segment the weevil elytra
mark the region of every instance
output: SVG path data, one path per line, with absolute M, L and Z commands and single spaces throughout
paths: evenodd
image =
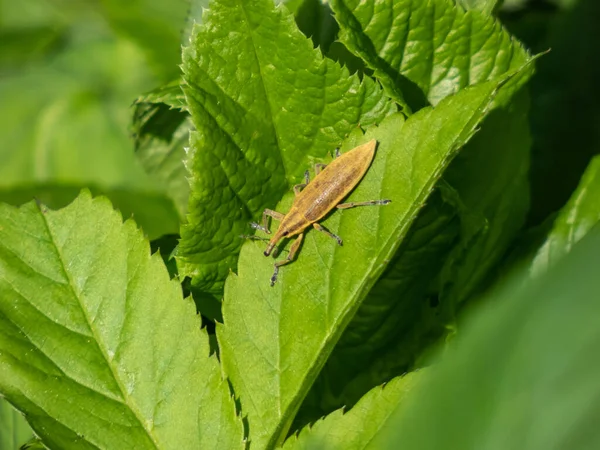
M 315 178 L 311 181 L 309 177 L 309 170 L 305 172 L 305 183 L 294 186 L 295 199 L 288 213 L 284 214 L 268 209 L 263 210 L 262 225 L 252 223 L 253 227 L 269 234 L 268 216 L 280 221 L 278 229 L 270 240 L 263 255 L 269 256 L 280 240 L 298 235 L 292 245 L 286 258 L 274 263 L 274 272 L 271 278 L 271 287 L 276 283 L 279 268 L 293 260 L 302 242 L 305 229 L 311 225 L 316 229 L 337 240 L 338 244 L 342 246 L 342 239 L 317 223 L 334 208 L 345 209 L 357 206 L 378 205 L 388 204 L 392 200 L 378 200 L 348 203 L 340 203 L 354 188 L 366 173 L 374 157 L 377 144 L 377 140 L 372 140 L 341 155 L 336 150 L 336 157 L 329 165 L 319 164 L 315 165 Z

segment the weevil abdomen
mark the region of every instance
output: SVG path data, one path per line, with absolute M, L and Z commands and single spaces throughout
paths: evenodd
M 307 226 L 321 219 L 348 195 L 360 181 L 368 169 L 374 157 L 376 145 L 376 139 L 371 141 L 341 155 L 320 172 L 296 197 L 291 210 L 295 209 L 304 216 L 307 221 Z

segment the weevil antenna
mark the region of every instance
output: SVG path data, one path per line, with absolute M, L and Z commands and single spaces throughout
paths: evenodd
M 239 236 L 241 239 L 258 240 L 264 241 L 268 242 L 269 240 L 270 239 L 254 235 L 241 235 Z

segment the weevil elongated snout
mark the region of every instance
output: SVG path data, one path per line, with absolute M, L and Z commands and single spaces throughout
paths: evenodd
M 264 255 L 268 257 L 271 253 L 273 249 L 274 249 L 276 244 L 270 242 L 264 252 Z
M 286 219 L 285 216 L 282 220 L 282 223 L 277 231 L 269 241 L 268 245 L 263 254 L 268 257 L 272 252 L 275 248 L 281 239 L 290 235 L 289 230 L 283 228 L 283 224 Z

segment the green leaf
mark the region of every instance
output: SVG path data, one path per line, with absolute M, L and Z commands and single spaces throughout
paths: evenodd
M 139 185 L 112 188 L 103 186 L 94 185 L 84 180 L 78 183 L 68 184 L 64 181 L 57 180 L 46 182 L 33 182 L 6 186 L 6 192 L 0 191 L 0 200 L 13 205 L 21 205 L 34 198 L 39 201 L 56 209 L 66 206 L 78 195 L 82 186 L 86 186 L 94 195 L 104 195 L 111 199 L 124 217 L 131 217 L 143 225 L 144 232 L 151 240 L 175 230 L 178 224 L 177 215 L 172 202 L 164 193 L 151 188 L 142 189 Z
M 179 75 L 181 35 L 186 23 L 190 2 L 186 0 L 173 0 L 166 2 L 162 0 L 135 0 L 124 3 L 118 0 L 100 0 L 101 9 L 110 24 L 118 33 L 131 40 L 144 52 L 155 72 L 160 76 L 162 81 L 167 81 Z
M 282 268 L 279 281 L 272 289 L 268 284 L 273 270 L 272 263 L 261 254 L 265 247 L 254 242 L 245 245 L 240 256 L 238 275 L 230 275 L 226 284 L 223 316 L 225 325 L 216 327 L 223 368 L 241 401 L 243 414 L 248 416 L 250 441 L 259 448 L 270 447 L 283 440 L 300 405 L 346 326 L 404 238 L 417 213 L 429 196 L 436 182 L 460 147 L 471 137 L 482 118 L 498 85 L 496 81 L 465 90 L 441 103 L 435 109 L 427 108 L 412 116 L 404 124 L 403 115 L 397 114 L 384 120 L 378 127 L 369 129 L 364 136 L 357 129 L 343 145 L 346 150 L 371 139 L 379 140 L 378 152 L 366 176 L 350 197 L 351 201 L 384 198 L 392 198 L 392 203 L 384 207 L 359 209 L 335 213 L 325 222 L 325 226 L 344 238 L 344 247 L 339 247 L 335 241 L 321 233 L 309 232 L 304 241 L 298 261 Z M 292 199 L 289 194 L 277 209 L 284 212 Z
M 380 434 L 380 430 L 388 424 L 391 413 L 403 407 L 405 397 L 417 386 L 423 374 L 419 372 L 399 377 L 380 387 L 376 387 L 368 393 L 348 413 L 341 410 L 336 411 L 308 428 L 301 431 L 299 435 L 291 437 L 285 442 L 284 449 L 313 449 L 317 448 L 328 449 L 380 449 L 382 444 L 378 438 Z
M 600 369 L 597 349 L 600 344 L 597 322 L 600 312 L 600 278 L 598 272 L 600 249 L 600 233 L 593 232 L 573 248 L 573 252 L 536 280 L 524 283 L 519 278 L 486 300 L 487 307 L 471 317 L 463 333 L 454 342 L 455 347 L 445 353 L 440 363 L 433 367 L 409 397 L 403 407 L 410 410 L 410 417 L 402 412 L 380 439 L 388 444 L 380 448 L 435 449 L 445 448 L 468 449 L 503 449 L 522 448 L 530 450 L 555 449 L 591 449 L 600 447 L 600 434 L 597 428 Z
M 297 6 L 293 9 L 298 27 L 306 36 L 311 38 L 315 47 L 318 47 L 324 55 L 328 58 L 338 62 L 347 68 L 352 73 L 358 72 L 362 74 L 366 70 L 362 60 L 353 54 L 349 52 L 343 44 L 337 40 L 339 27 L 333 16 L 329 3 L 323 0 L 303 0 L 300 5 L 291 5 L 289 1 L 285 3 L 286 7 Z
M 22 414 L 15 410 L 7 401 L 0 397 L 0 449 L 15 449 L 23 444 L 33 436 L 33 433 Z
M 370 79 L 361 80 L 334 62 L 325 58 L 297 28 L 293 17 L 284 6 L 275 7 L 270 0 L 235 1 L 219 0 L 211 5 L 183 57 L 184 91 L 197 132 L 191 134 L 189 161 L 191 190 L 187 225 L 182 225 L 178 261 L 180 273 L 192 277 L 192 283 L 198 288 L 218 295 L 222 290 L 224 279 L 235 266 L 242 241 L 239 236 L 249 231 L 248 221 L 259 216 L 266 207 L 273 207 L 292 184 L 299 182 L 306 168 L 332 151 L 359 124 L 366 126 L 377 123 L 397 109 L 385 98 L 379 86 Z
M 210 0 L 189 0 L 188 11 L 185 26 L 182 33 L 181 46 L 188 46 L 193 33 L 193 29 L 196 24 L 201 24 L 203 16 L 203 10 L 209 8 Z
M 319 47 L 323 53 L 327 53 L 330 46 L 336 40 L 336 36 L 339 29 L 337 23 L 333 17 L 329 4 L 321 0 L 304 0 L 295 12 L 296 22 L 299 28 L 304 34 L 312 39 L 315 47 Z
M 481 124 L 481 130 L 463 149 L 447 170 L 438 186 L 441 195 L 430 198 L 386 272 L 374 286 L 333 352 L 296 419 L 294 429 L 342 406 L 353 404 L 370 389 L 407 370 L 420 366 L 432 343 L 454 331 L 456 311 L 484 285 L 492 270 L 512 242 L 525 220 L 529 196 L 527 175 L 530 140 L 527 119 L 529 102 L 526 90 L 512 95 L 515 89 L 521 89 L 531 74 L 531 66 L 527 66 L 500 89 L 494 101 L 494 108 Z
M 186 214 L 189 194 L 189 184 L 187 180 L 187 173 L 184 165 L 185 149 L 189 141 L 189 132 L 193 127 L 189 114 L 185 109 L 185 100 L 178 81 L 157 89 L 136 100 L 133 123 L 135 142 L 136 156 L 146 172 L 165 188 L 176 207 L 182 219 Z
M 307 1 L 314 5 L 313 0 L 275 0 L 275 5 L 281 5 L 279 4 L 285 5 L 287 9 L 295 15 L 298 11 L 304 5 L 305 1 Z
M 19 450 L 45 450 L 49 447 L 47 447 L 43 444 L 41 439 L 36 438 L 32 438 L 19 448 Z
M 187 107 L 184 95 L 180 85 L 181 81 L 179 78 L 149 92 L 141 96 L 135 101 L 135 105 L 156 104 L 164 104 L 173 109 L 180 110 L 186 110 Z M 134 126 L 139 132 L 138 127 L 142 128 L 147 124 L 141 120 L 145 117 L 138 117 L 138 114 L 134 113 Z
M 41 439 L 37 438 L 32 438 L 18 449 L 21 450 L 45 450 L 48 448 L 42 443 Z
M 596 156 L 590 163 L 582 178 L 578 187 L 567 204 L 563 208 L 555 220 L 551 230 L 542 246 L 538 250 L 531 264 L 530 270 L 534 274 L 539 274 L 545 272 L 553 265 L 571 251 L 574 245 L 600 223 L 600 156 Z
M 370 291 L 340 339 L 304 402 L 292 427 L 295 431 L 342 406 L 351 407 L 370 389 L 412 368 L 423 350 L 443 333 L 448 319 L 433 302 L 436 298 L 434 277 L 441 269 L 450 250 L 458 243 L 460 223 L 456 209 L 444 201 L 437 189 L 430 197 L 386 270 Z
M 129 122 L 131 101 L 148 81 L 143 60 L 137 49 L 129 44 L 101 35 L 75 43 L 46 64 L 26 73 L 19 73 L 0 79 L 0 163 L 0 201 L 17 204 L 39 197 L 49 202 L 49 207 L 61 207 L 74 199 L 83 186 L 108 195 L 116 206 L 126 215 L 133 214 L 150 238 L 179 231 L 179 217 L 172 201 L 163 190 L 146 176 L 135 160 L 126 126 Z
M 496 8 L 502 4 L 502 0 L 457 0 L 456 3 L 461 6 L 466 10 L 476 10 L 480 11 L 485 14 L 490 15 L 493 13 Z
M 332 0 L 331 5 L 340 26 L 340 39 L 349 50 L 363 59 L 390 96 L 400 103 L 417 109 L 428 103 L 435 105 L 442 99 L 464 87 L 492 79 L 519 67 L 527 60 L 527 53 L 494 19 L 478 11 L 465 11 L 449 0 L 414 1 L 410 0 L 375 0 L 371 2 L 356 0 Z
M 481 130 L 461 153 L 444 178 L 455 192 L 462 223 L 461 240 L 447 260 L 440 277 L 439 302 L 452 315 L 469 297 L 477 293 L 491 270 L 504 254 L 524 224 L 529 207 L 529 169 L 531 140 L 528 121 L 529 101 L 528 91 L 524 88 L 503 106 L 497 105 L 482 124 Z M 506 92 L 500 91 L 498 97 L 503 95 L 506 101 Z
M 106 199 L 91 199 L 89 193 L 83 193 L 68 207 L 56 212 L 32 202 L 18 208 L 0 204 L 0 392 L 25 415 L 35 432 L 50 448 L 243 448 L 242 430 L 226 380 L 222 379 L 218 362 L 209 352 L 208 336 L 200 327 L 193 303 L 183 299 L 179 282 L 171 281 L 159 254 L 150 255 L 148 243 L 133 221 L 124 222 Z

